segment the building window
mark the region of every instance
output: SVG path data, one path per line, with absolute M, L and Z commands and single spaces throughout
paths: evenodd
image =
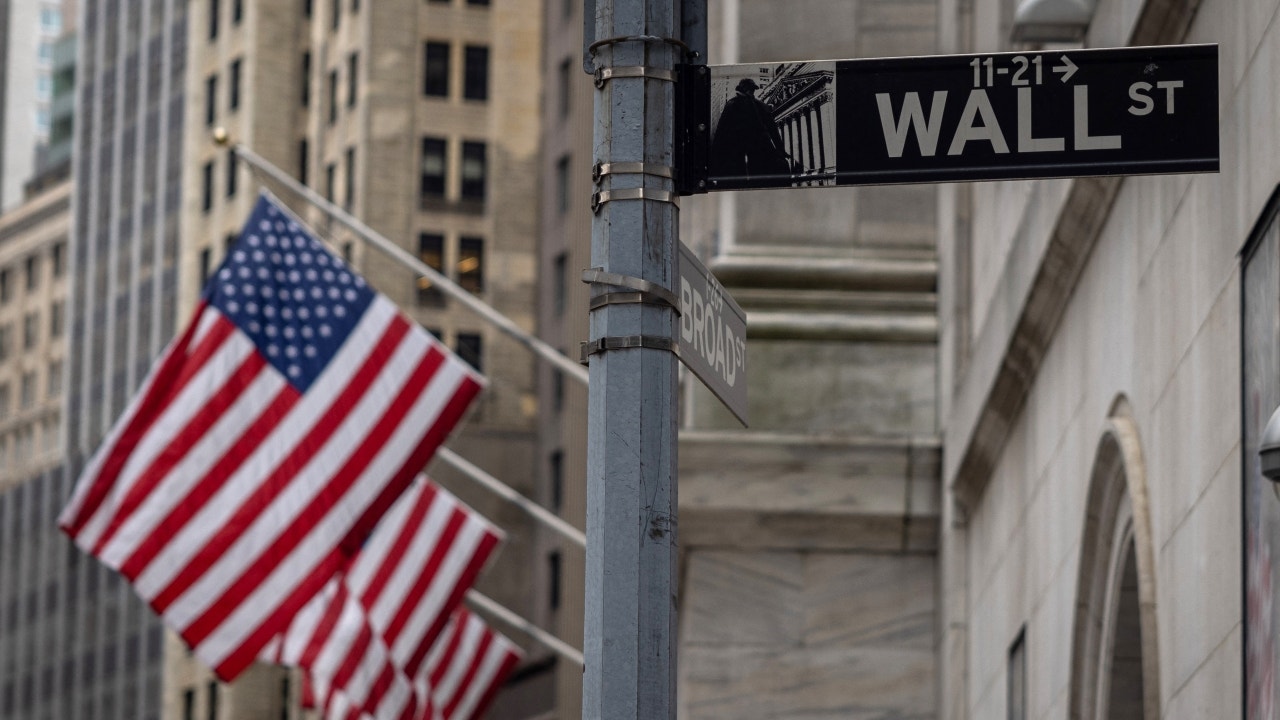
M 549 552 L 547 557 L 548 571 L 548 601 L 550 610 L 555 611 L 559 609 L 561 604 L 561 590 L 562 556 L 559 550 Z
M 212 263 L 211 248 L 205 247 L 200 252 L 199 269 L 200 285 L 203 287 L 208 281 L 212 267 Z
M 219 684 L 215 679 L 208 682 L 207 709 L 207 720 L 216 720 L 218 716 Z
M 422 152 L 420 174 L 420 198 L 424 201 L 430 198 L 443 198 L 445 193 L 446 153 L 446 140 L 439 138 L 426 137 L 422 139 Z
M 328 95 L 328 121 L 331 125 L 336 123 L 338 110 L 338 72 L 336 69 L 329 72 Z
M 35 398 L 36 376 L 33 371 L 23 372 L 21 379 L 20 396 L 20 407 L 23 409 L 30 409 L 34 404 Z
M 50 315 L 49 330 L 51 339 L 56 339 L 62 336 L 64 321 L 64 302 L 60 300 L 50 304 Z
M 345 152 L 345 169 L 344 206 L 346 210 L 351 211 L 354 205 L 356 168 L 355 147 L 348 147 Z
M 243 18 L 243 0 L 233 0 L 232 11 L 232 21 L 234 25 L 239 25 Z
M 557 212 L 562 215 L 568 211 L 570 202 L 570 180 L 569 176 L 570 160 L 570 156 L 566 154 L 559 158 L 556 165 L 556 186 Z
M 36 346 L 39 336 L 39 315 L 37 310 L 24 315 L 23 326 L 23 350 L 31 350 Z
M 211 41 L 217 38 L 219 26 L 220 3 L 219 0 L 210 0 L 209 9 L 209 32 L 208 37 Z
M 0 325 L 0 361 L 4 361 L 9 358 L 11 350 L 11 344 L 12 326 L 9 324 Z
M 352 107 L 356 106 L 358 91 L 358 52 L 352 52 L 348 58 L 348 69 L 349 79 L 348 83 L 347 106 Z
M 183 690 L 183 703 L 182 720 L 195 720 L 195 688 L 188 687 Z
M 65 242 L 59 242 L 54 245 L 51 250 L 52 273 L 54 278 L 58 278 L 62 277 L 65 267 L 64 256 L 65 258 Z
M 1010 647 L 1008 658 L 1007 679 L 1007 720 L 1027 720 L 1027 675 L 1025 645 L 1025 625 Z
M 57 397 L 63 393 L 63 361 L 59 360 L 49 360 L 49 373 L 45 382 L 45 395 L 51 399 Z
M 27 293 L 31 293 L 37 289 L 39 285 L 39 277 L 40 269 L 39 256 L 35 255 L 31 255 L 26 258 L 25 263 L 25 288 Z
M 6 267 L 0 270 L 0 303 L 7 303 L 11 298 L 12 290 L 10 280 L 10 269 Z
M 229 197 L 234 196 L 236 192 L 238 158 L 233 148 L 227 151 L 227 164 L 226 195 Z
M 242 60 L 238 58 L 232 62 L 230 66 L 229 89 L 229 109 L 232 111 L 238 109 L 240 96 L 241 72 Z
M 6 419 L 9 416 L 11 399 L 10 398 L 10 387 L 8 383 L 0 383 L 0 420 Z M 10 625 L 8 629 L 13 630 L 14 626 Z M 3 465 L 0 463 L 0 469 L 3 469 Z M 11 623 L 13 618 L 11 613 Z
M 470 365 L 478 372 L 483 372 L 483 344 L 481 335 L 474 333 L 458 333 L 457 337 L 456 352 L 459 357 Z
M 331 29 L 336 30 L 339 28 L 341 16 L 341 0 L 332 0 L 331 17 Z
M 562 316 L 566 310 L 567 300 L 567 273 L 568 257 L 566 252 L 561 252 L 554 257 L 553 264 L 553 308 L 556 316 Z
M 464 98 L 471 100 L 486 100 L 488 95 L 489 53 L 488 47 L 467 45 L 464 50 Z
M 446 42 L 425 42 L 424 50 L 425 62 L 423 91 L 425 95 L 435 97 L 447 97 L 448 93 L 449 65 L 449 46 Z
M 569 116 L 571 105 L 571 97 L 573 70 L 571 58 L 565 58 L 560 64 L 558 71 L 558 91 L 559 113 L 560 117 L 564 118 Z
M 460 237 L 459 242 L 459 252 L 456 266 L 457 274 L 457 283 L 464 289 L 473 294 L 483 293 L 483 239 L 475 237 Z
M 309 105 L 310 96 L 311 54 L 308 50 L 302 54 L 301 67 L 301 104 L 304 108 Z
M 213 199 L 213 187 L 214 165 L 213 160 L 205 163 L 203 167 L 202 186 L 202 209 L 206 214 L 212 209 Z
M 298 150 L 298 179 L 304 185 L 308 184 L 309 151 L 309 144 L 307 138 L 299 139 Z
M 484 200 L 487 170 L 486 149 L 485 143 L 479 142 L 464 142 L 462 146 L 461 175 L 461 197 L 470 200 Z
M 444 262 L 444 236 L 440 234 L 428 233 L 420 233 L 418 241 L 418 254 L 423 263 L 434 270 L 443 274 Z M 426 277 L 420 277 L 417 281 L 417 300 L 419 305 L 438 306 L 443 304 L 443 295 L 430 279 Z
M 302 5 L 304 17 L 310 19 L 313 15 L 313 0 L 302 0 Z
M 216 120 L 216 99 L 217 75 L 213 74 L 206 78 L 205 89 L 205 114 L 206 126 L 212 126 Z
M 563 476 L 564 454 L 560 449 L 551 453 L 549 459 L 549 477 L 551 488 L 551 509 L 558 514 L 561 510 L 563 505 Z M 557 370 L 554 375 L 560 375 Z
M 482 6 L 486 6 L 490 5 L 490 0 L 467 0 L 468 5 Z
M 325 187 L 325 199 L 332 202 L 335 198 L 336 165 L 328 162 L 325 169 L 326 174 Z

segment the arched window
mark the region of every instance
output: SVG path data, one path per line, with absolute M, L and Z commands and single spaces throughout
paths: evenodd
M 1123 398 L 1117 401 L 1098 446 L 1091 476 L 1082 539 L 1075 623 L 1073 632 L 1070 716 L 1073 720 L 1155 720 L 1160 717 L 1158 655 L 1153 550 L 1144 468 L 1138 435 Z

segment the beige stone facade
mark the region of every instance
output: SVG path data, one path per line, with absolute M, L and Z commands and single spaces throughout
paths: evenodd
M 1261 243 L 1257 261 L 1240 252 L 1267 223 L 1268 198 L 1280 180 L 1275 83 L 1279 40 L 1276 2 L 1100 2 L 1083 43 L 1090 47 L 1192 43 L 1219 43 L 1219 104 L 1189 111 L 1218 114 L 1222 171 L 1216 174 L 1033 181 L 944 187 L 944 202 L 957 211 L 941 225 L 941 352 L 946 498 L 942 528 L 942 718 L 1272 718 L 1274 651 L 1269 580 L 1246 585 L 1246 517 L 1275 515 L 1276 498 L 1255 470 L 1256 446 L 1245 443 L 1246 429 L 1266 420 L 1274 406 L 1242 392 L 1242 325 L 1271 328 L 1277 307 L 1242 304 L 1242 286 L 1253 262 L 1266 267 L 1275 248 Z M 941 3 L 953 20 L 944 47 L 962 52 L 1010 51 L 1008 2 Z M 1246 707 L 1245 657 L 1255 670 Z M 1250 589 L 1251 630 L 1245 624 L 1244 588 Z M 1255 339 L 1262 347 L 1276 344 L 1272 333 Z
M 63 183 L 33 197 L 0 217 L 0 490 L 57 466 L 61 460 L 62 425 L 61 410 L 63 384 L 67 285 L 67 243 L 70 221 L 70 183 Z

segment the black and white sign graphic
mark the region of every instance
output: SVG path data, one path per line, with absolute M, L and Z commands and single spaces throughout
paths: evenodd
M 835 61 L 710 67 L 710 107 L 704 109 L 711 124 L 705 176 L 690 168 L 691 185 L 703 189 L 846 185 L 1218 171 L 1219 167 L 1217 45 L 1178 46 Z

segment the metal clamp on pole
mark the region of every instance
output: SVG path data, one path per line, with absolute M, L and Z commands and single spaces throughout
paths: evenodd
M 592 172 L 593 183 L 599 184 L 604 177 L 613 174 L 638 174 L 652 176 L 667 179 L 674 179 L 674 171 L 672 167 L 655 163 L 633 162 L 616 162 L 608 163 L 598 162 L 593 165 Z
M 635 290 L 642 299 L 630 301 L 671 307 L 680 313 L 680 303 L 676 295 L 667 288 L 647 280 L 640 278 L 605 272 L 600 268 L 584 269 L 581 280 L 586 283 L 607 285 Z M 628 293 L 606 293 L 592 299 L 592 310 L 611 304 L 621 304 L 629 301 L 621 299 L 609 301 L 599 299 L 617 295 L 632 295 Z
M 611 350 L 634 348 L 646 348 L 670 351 L 679 357 L 679 348 L 673 338 L 647 335 L 632 335 L 600 338 L 595 340 L 583 342 L 580 347 L 580 362 L 584 365 L 588 364 L 590 356 Z
M 598 68 L 595 73 L 595 84 L 598 89 L 603 88 L 606 81 L 616 78 L 634 78 L 638 77 L 668 81 L 669 82 L 676 83 L 676 74 L 673 70 L 643 66 L 616 66 L 618 67 Z
M 602 46 L 628 42 L 640 42 L 663 43 L 675 46 L 687 53 L 696 54 L 686 43 L 678 39 L 661 37 L 652 35 L 630 35 L 607 38 L 591 43 L 586 50 L 593 55 Z
M 669 203 L 678 207 L 678 195 L 672 191 L 652 188 L 627 188 L 623 189 L 603 190 L 592 194 L 591 207 L 593 213 L 598 213 L 601 207 L 608 202 L 618 200 L 649 200 Z

